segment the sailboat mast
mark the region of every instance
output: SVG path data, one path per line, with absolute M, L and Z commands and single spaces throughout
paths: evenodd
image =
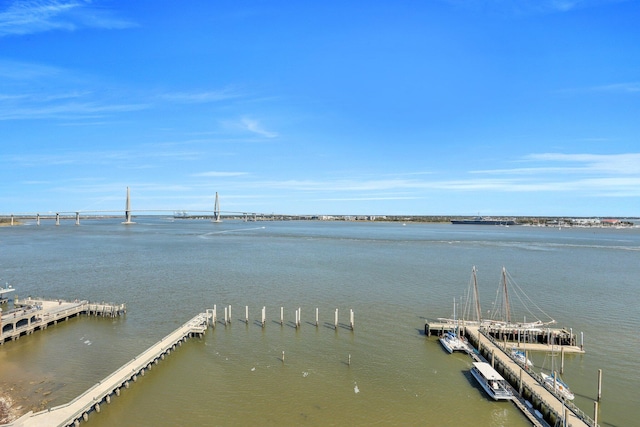
M 509 298 L 508 293 L 508 287 L 507 285 L 506 270 L 504 266 L 502 270 L 504 300 L 505 312 L 505 320 L 507 323 L 511 323 L 511 314 Z
M 472 270 L 473 280 L 473 287 L 475 304 L 476 316 L 476 320 L 480 325 L 481 321 L 481 309 L 478 292 L 477 282 L 476 269 L 474 265 Z

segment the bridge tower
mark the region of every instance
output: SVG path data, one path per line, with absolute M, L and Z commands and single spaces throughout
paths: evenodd
M 130 190 L 128 186 L 127 189 L 126 201 L 125 214 L 125 222 L 122 223 L 127 225 L 131 224 L 134 224 L 131 219 L 130 195 Z
M 214 218 L 212 222 L 216 222 L 217 223 L 221 222 L 220 211 L 219 198 L 218 193 L 217 191 L 215 196 L 214 213 Z

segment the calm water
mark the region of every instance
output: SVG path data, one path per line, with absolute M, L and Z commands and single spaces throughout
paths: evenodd
M 220 222 L 138 218 L 136 226 L 122 226 L 119 221 L 84 221 L 77 227 L 70 220 L 55 228 L 52 223 L 0 228 L 0 282 L 13 284 L 19 297 L 35 296 L 127 303 L 129 313 L 121 320 L 80 317 L 0 347 L 0 389 L 10 392 L 22 408 L 42 409 L 68 402 L 199 312 L 217 305 L 220 318 L 225 305 L 233 305 L 232 325 L 209 330 L 203 339 L 192 339 L 91 419 L 91 425 L 186 425 L 440 425 L 525 426 L 529 424 L 512 404 L 489 401 L 468 373 L 472 362 L 466 355 L 447 355 L 434 338 L 423 336 L 424 319 L 452 315 L 452 298 L 465 294 L 473 265 L 477 266 L 483 311 L 492 308 L 503 265 L 530 298 L 562 325 L 584 332 L 587 354 L 566 357 L 564 377 L 576 395 L 575 403 L 590 415 L 597 390 L 597 369 L 603 368 L 603 397 L 600 407 L 601 425 L 632 426 L 640 419 L 638 376 L 640 313 L 640 230 L 566 229 L 418 224 L 306 222 Z M 340 309 L 340 324 L 347 325 L 349 308 L 355 311 L 355 331 L 332 327 L 335 308 Z M 543 354 L 531 356 L 538 367 L 550 368 L 550 359 Z M 292 328 L 296 308 L 302 309 L 302 328 Z M 265 330 L 257 325 L 263 305 L 268 312 Z M 278 324 L 281 305 L 285 307 L 285 326 Z M 250 311 L 250 325 L 243 323 L 246 304 Z M 320 327 L 313 325 L 316 306 L 320 313 Z

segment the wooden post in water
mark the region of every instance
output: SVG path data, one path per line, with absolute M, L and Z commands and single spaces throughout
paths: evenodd
M 283 325 L 283 317 L 284 317 L 283 315 L 284 311 L 282 306 L 281 305 L 280 312 L 280 322 L 282 327 Z
M 584 335 L 582 331 L 581 334 L 581 342 L 580 347 L 583 352 L 584 349 Z
M 334 324 L 336 331 L 338 327 L 338 308 L 335 309 Z
M 598 384 L 597 401 L 599 401 L 601 400 L 602 380 L 602 369 L 598 369 Z
M 285 358 L 285 352 L 283 349 L 282 354 L 282 361 L 284 364 Z
M 265 327 L 266 323 L 266 308 L 264 305 L 262 309 L 261 319 L 261 323 L 263 328 Z
M 560 374 L 563 374 L 564 372 L 564 346 L 561 346 L 561 361 L 560 370 Z
M 226 327 L 228 320 L 228 309 L 226 306 L 224 309 L 224 323 Z
M 350 309 L 350 326 L 351 330 L 354 330 L 354 314 L 353 309 Z
M 248 326 L 249 321 L 248 323 L 249 311 L 248 306 L 245 306 L 245 321 Z
M 231 311 L 231 305 L 229 305 L 228 308 L 228 322 L 231 323 L 231 316 L 232 318 Z
M 299 306 L 298 311 L 298 319 L 297 326 L 300 327 L 301 319 L 301 309 Z
M 597 426 L 598 424 L 598 401 L 594 401 L 594 418 L 593 416 L 594 422 L 594 426 Z
M 351 361 L 351 356 L 349 353 L 348 358 L 348 364 L 350 367 Z
M 318 309 L 316 306 L 315 313 L 315 324 L 317 328 L 318 326 Z

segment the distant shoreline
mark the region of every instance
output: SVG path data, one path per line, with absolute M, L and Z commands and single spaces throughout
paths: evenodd
M 466 220 L 478 218 L 474 216 L 424 215 L 289 215 L 267 214 L 248 214 L 244 215 L 221 215 L 221 221 L 238 220 L 251 222 L 258 221 L 307 221 L 336 222 L 390 222 L 413 223 L 449 223 L 453 220 Z M 640 225 L 640 217 L 589 217 L 525 216 L 497 216 L 489 218 L 500 221 L 514 221 L 515 225 L 553 227 L 580 227 L 603 228 L 607 227 L 620 228 L 632 227 Z M 202 215 L 196 212 L 192 214 L 186 213 L 179 215 L 152 214 L 146 215 L 135 215 L 132 217 L 154 217 L 171 218 L 175 220 L 213 220 L 215 216 L 208 213 Z M 14 215 L 10 217 L 0 215 L 0 226 L 22 225 L 27 221 L 32 221 L 38 219 L 32 215 Z M 123 215 L 80 215 L 80 220 L 94 220 L 123 218 Z M 60 215 L 60 221 L 76 220 L 75 215 Z M 56 219 L 50 215 L 41 215 L 39 221 L 46 222 Z

